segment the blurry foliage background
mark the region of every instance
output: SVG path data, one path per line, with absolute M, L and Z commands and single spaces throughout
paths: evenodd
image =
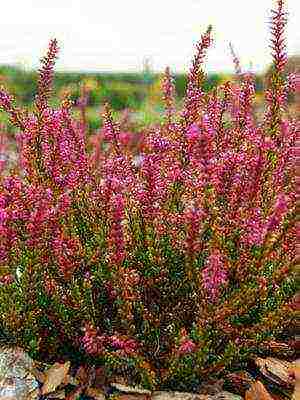
M 80 95 L 80 85 L 84 84 L 89 92 L 87 113 L 90 130 L 98 129 L 101 124 L 100 107 L 105 102 L 109 102 L 112 108 L 117 113 L 125 109 L 130 109 L 135 111 L 137 119 L 143 124 L 148 124 L 159 121 L 162 104 L 160 91 L 162 74 L 155 73 L 148 69 L 137 73 L 117 73 L 55 72 L 53 105 L 58 105 L 64 94 L 69 93 L 75 105 Z M 16 66 L 0 65 L 0 83 L 14 95 L 18 106 L 30 106 L 36 93 L 37 77 L 37 71 L 28 71 Z M 231 79 L 231 75 L 219 73 L 209 73 L 204 84 L 204 90 L 208 91 L 212 88 Z M 178 104 L 182 99 L 186 90 L 187 74 L 173 74 L 175 82 Z M 255 79 L 257 94 L 257 104 L 261 101 L 261 94 L 269 72 L 267 70 L 265 74 L 257 75 Z M 299 72 L 299 56 L 293 56 L 289 60 L 286 72 Z M 5 114 L 0 113 L 0 122 L 7 118 Z

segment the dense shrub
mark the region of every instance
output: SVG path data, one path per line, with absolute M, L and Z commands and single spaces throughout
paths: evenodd
M 133 146 L 131 134 L 114 121 L 109 106 L 104 107 L 102 131 L 94 138 L 92 151 L 88 152 L 83 101 L 80 121 L 71 118 L 71 102 L 66 98 L 57 109 L 49 107 L 54 62 L 58 51 L 56 40 L 52 40 L 40 70 L 34 112 L 27 112 L 16 107 L 12 98 L 3 88 L 0 92 L 0 103 L 18 129 L 19 167 L 2 176 L 0 183 L 0 261 L 1 265 L 0 318 L 3 333 L 30 351 L 33 356 L 53 361 L 66 356 L 76 362 L 88 361 L 103 366 L 106 374 L 123 374 L 131 381 L 147 386 L 190 388 L 209 376 L 218 376 L 244 362 L 290 323 L 293 316 L 290 300 L 297 289 L 293 269 L 295 257 L 295 185 L 294 146 L 300 122 L 285 113 L 287 95 L 295 86 L 294 76 L 283 76 L 286 56 L 283 34 L 285 18 L 282 1 L 278 0 L 278 5 L 272 16 L 273 72 L 265 93 L 266 105 L 263 120 L 257 121 L 253 112 L 254 82 L 252 74 L 242 73 L 236 56 L 237 79 L 205 93 L 202 88 L 205 75 L 201 68 L 202 61 L 212 41 L 210 26 L 200 39 L 188 77 L 187 91 L 182 110 L 176 113 L 174 105 L 174 84 L 167 68 L 163 85 L 163 96 L 166 110 L 163 124 L 144 131 L 144 139 Z

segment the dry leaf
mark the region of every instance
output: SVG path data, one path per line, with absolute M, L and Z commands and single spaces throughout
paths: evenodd
M 294 362 L 292 367 L 290 370 L 290 374 L 294 380 L 295 384 L 294 391 L 293 395 L 292 400 L 296 400 L 300 399 L 300 359 L 299 359 Z
M 56 363 L 45 372 L 45 380 L 44 384 L 42 388 L 42 394 L 44 395 L 55 391 L 57 387 L 66 382 L 70 366 L 70 362 L 69 361 L 64 364 Z
M 291 385 L 291 379 L 290 381 L 289 371 L 292 366 L 290 362 L 270 357 L 266 358 L 267 359 L 257 358 L 256 357 L 255 362 L 259 367 L 261 373 L 268 379 L 274 383 L 283 386 L 287 386 Z
M 91 397 L 95 400 L 105 400 L 105 394 L 100 389 L 96 388 L 95 388 L 90 387 L 85 390 L 85 394 L 90 397 Z
M 257 381 L 252 384 L 250 389 L 245 393 L 245 400 L 273 400 L 272 396 L 270 395 L 264 386 L 260 381 Z

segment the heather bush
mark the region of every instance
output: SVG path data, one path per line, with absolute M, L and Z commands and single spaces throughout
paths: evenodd
M 244 363 L 291 323 L 294 314 L 290 302 L 297 289 L 294 269 L 296 236 L 295 217 L 296 186 L 294 161 L 296 137 L 299 132 L 299 121 L 286 113 L 287 95 L 296 88 L 295 76 L 283 74 L 286 61 L 284 30 L 286 16 L 282 1 L 278 0 L 271 21 L 273 68 L 265 95 L 264 117 L 259 121 L 253 110 L 254 77 L 243 72 L 233 51 L 237 78 L 205 93 L 202 86 L 205 77 L 202 62 L 212 42 L 211 26 L 201 37 L 189 72 L 187 90 L 182 109 L 177 111 L 174 103 L 175 91 L 170 71 L 166 70 L 162 87 L 165 112 L 162 124 L 145 129 L 137 142 L 130 130 L 124 130 L 126 119 L 116 123 L 108 105 L 104 106 L 102 130 L 87 142 L 84 93 L 80 103 L 80 119 L 72 118 L 70 100 L 66 97 L 56 109 L 49 106 L 54 62 L 58 53 L 57 40 L 51 40 L 47 55 L 42 59 L 33 113 L 19 108 L 3 87 L 0 92 L 0 105 L 17 128 L 18 166 L 1 176 L 0 185 L 0 300 L 0 324 L 3 334 L 28 350 L 32 356 L 51 362 L 67 358 L 76 363 L 88 362 L 101 367 L 107 376 L 122 375 L 132 382 L 148 387 L 193 388 L 208 377 L 220 376 Z

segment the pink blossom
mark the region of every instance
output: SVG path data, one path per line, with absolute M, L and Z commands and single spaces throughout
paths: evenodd
M 5 209 L 1 208 L 0 209 L 0 224 L 2 224 L 7 221 L 8 217 L 8 214 Z
M 104 350 L 104 346 L 108 338 L 104 335 L 99 335 L 99 334 L 98 330 L 93 327 L 92 325 L 88 324 L 87 323 L 84 329 L 84 335 L 81 340 L 84 348 L 87 353 L 93 355 L 99 355 Z
M 0 276 L 0 286 L 1 284 L 4 285 L 8 285 L 14 282 L 15 279 L 14 279 L 13 275 L 9 274 L 8 275 Z
M 121 265 L 124 260 L 126 255 L 125 248 L 124 232 L 122 223 L 124 216 L 124 208 L 125 202 L 122 194 L 115 194 L 112 200 L 112 222 L 109 236 L 108 240 L 110 255 L 110 261 L 114 264 Z
M 242 236 L 242 241 L 246 244 L 251 246 L 255 244 L 256 245 L 260 245 L 263 243 L 264 237 L 264 222 L 262 217 L 262 213 L 261 209 L 257 208 L 254 208 L 251 212 L 251 216 L 250 218 L 245 220 L 244 225 L 246 231 Z
M 186 243 L 185 241 L 187 254 L 191 257 L 195 256 L 198 253 L 200 246 L 199 236 L 200 226 L 205 216 L 205 212 L 202 210 L 195 207 L 191 207 L 186 210 L 185 215 L 185 221 L 187 222 Z
M 214 250 L 208 258 L 206 263 L 206 267 L 202 270 L 202 274 L 203 284 L 208 294 L 208 296 L 213 302 L 217 301 L 220 291 L 221 287 L 227 283 L 227 270 L 224 264 L 224 259 L 221 254 L 219 250 Z
M 200 134 L 200 130 L 199 126 L 195 123 L 193 123 L 188 129 L 186 135 L 187 139 L 192 142 L 199 140 Z
M 110 337 L 110 344 L 118 350 L 120 350 L 125 354 L 131 354 L 137 350 L 138 346 L 137 342 L 135 340 L 131 339 L 127 339 L 118 337 L 119 336 L 113 335 L 115 336 Z
M 121 131 L 123 132 L 120 132 L 118 137 L 121 144 L 126 146 L 127 145 L 129 144 L 132 136 L 133 135 L 129 132 Z
M 187 340 L 182 341 L 178 350 L 179 353 L 181 354 L 185 354 L 189 353 L 194 352 L 196 348 L 196 344 L 190 339 L 185 339 Z
M 267 221 L 266 226 L 266 231 L 268 232 L 273 231 L 278 228 L 284 216 L 288 209 L 286 196 L 283 194 L 279 194 L 277 198 L 276 203 L 274 209 L 274 211 Z

